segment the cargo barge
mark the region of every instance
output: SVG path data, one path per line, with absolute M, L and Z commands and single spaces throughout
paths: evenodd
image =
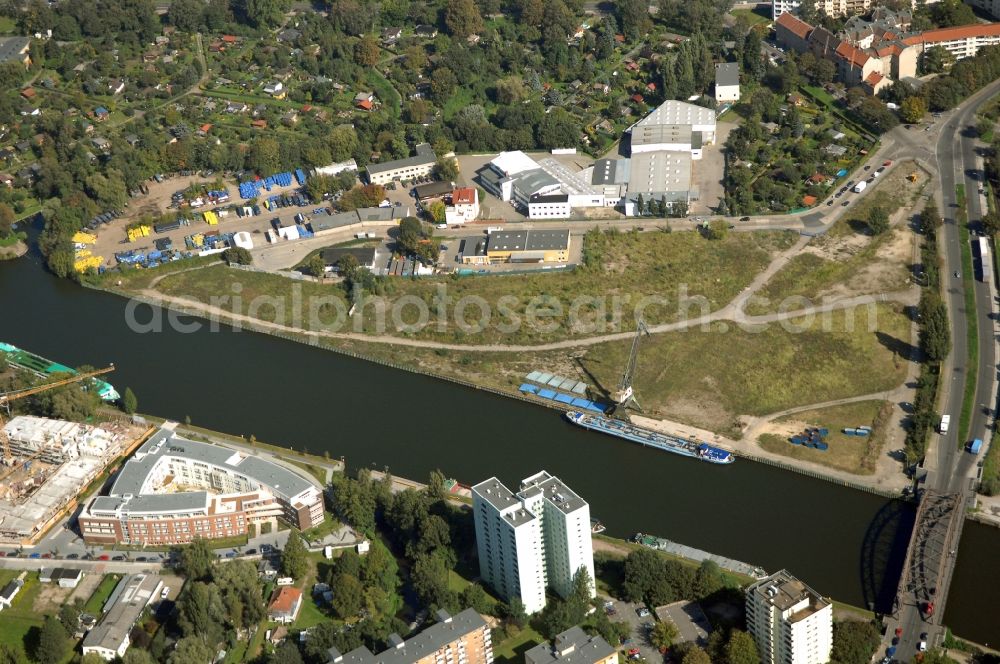
M 44 378 L 57 374 L 78 374 L 77 370 L 59 363 L 51 361 L 7 343 L 0 342 L 0 352 L 5 353 L 7 361 L 12 365 L 30 372 L 40 377 Z M 95 377 L 91 382 L 102 400 L 110 402 L 120 400 L 120 395 L 112 385 Z
M 735 459 L 734 455 L 726 450 L 709 445 L 704 442 L 698 442 L 671 436 L 625 422 L 597 415 L 568 410 L 565 415 L 570 422 L 585 428 L 622 438 L 661 450 L 715 464 L 731 464 Z

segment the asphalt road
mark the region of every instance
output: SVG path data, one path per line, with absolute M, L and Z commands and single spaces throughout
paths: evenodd
M 947 393 L 942 406 L 942 414 L 951 414 L 952 422 L 949 432 L 935 440 L 936 454 L 929 455 L 927 489 L 971 495 L 970 477 L 975 475 L 977 458 L 960 449 L 967 441 L 958 440 L 967 371 L 977 371 L 975 407 L 969 433 L 969 437 L 985 437 L 997 396 L 993 393 L 996 363 L 993 323 L 993 295 L 991 285 L 975 281 L 975 311 L 966 310 L 963 278 L 953 276 L 956 271 L 962 276 L 962 237 L 957 223 L 958 207 L 955 184 L 964 183 L 967 194 L 967 210 L 971 228 L 976 230 L 983 212 L 977 190 L 980 179 L 970 175 L 978 169 L 974 128 L 976 111 L 1000 91 L 1000 80 L 983 89 L 950 115 L 938 136 L 934 154 L 938 167 L 943 223 L 941 236 L 944 258 L 943 274 L 945 302 L 948 308 L 952 326 L 952 349 L 943 386 Z M 948 553 L 950 558 L 945 575 L 936 589 L 937 605 L 931 621 L 925 621 L 912 595 L 905 596 L 898 615 L 898 624 L 902 629 L 895 656 L 897 661 L 909 661 L 918 651 L 925 634 L 930 648 L 940 643 L 943 632 L 939 624 L 942 618 L 957 546 L 956 541 Z M 974 316 L 978 331 L 979 365 L 972 367 L 968 366 L 967 322 L 969 316 Z

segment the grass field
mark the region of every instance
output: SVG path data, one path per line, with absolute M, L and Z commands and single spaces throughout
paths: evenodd
M 770 17 L 765 15 L 767 12 L 767 9 L 761 11 L 765 13 L 758 13 L 757 11 L 748 9 L 734 9 L 729 12 L 736 17 L 744 17 L 750 26 L 761 25 L 770 23 L 771 21 Z
M 543 636 L 529 626 L 525 629 L 501 642 L 494 645 L 494 661 L 506 664 L 513 664 L 524 661 L 524 652 L 544 641 Z
M 83 608 L 83 611 L 97 617 L 101 616 L 102 608 L 122 577 L 117 574 L 110 574 L 104 576 L 100 583 L 88 599 Z
M 586 249 L 595 267 L 582 267 L 569 272 L 457 278 L 389 279 L 383 284 L 385 312 L 380 314 L 375 303 L 364 306 L 349 327 L 371 333 L 377 330 L 454 343 L 533 343 L 588 336 L 615 329 L 612 323 L 620 313 L 622 330 L 634 329 L 633 311 L 640 302 L 656 299 L 642 314 L 649 325 L 677 320 L 682 314 L 681 294 L 704 300 L 706 310 L 716 310 L 730 301 L 767 265 L 775 252 L 791 245 L 795 234 L 781 232 L 731 233 L 722 241 L 708 241 L 697 233 L 613 233 L 588 236 Z M 336 306 L 347 311 L 342 288 L 293 280 L 276 275 L 234 270 L 220 264 L 194 271 L 169 275 L 156 286 L 162 293 L 206 302 L 234 292 L 233 284 L 240 283 L 240 311 L 255 318 L 309 329 L 328 328 L 337 315 Z M 482 329 L 475 327 L 481 308 L 472 304 L 460 319 L 455 304 L 463 298 L 482 298 L 490 319 Z M 413 333 L 404 331 L 405 326 L 417 320 L 418 305 L 430 313 L 429 323 Z M 301 289 L 302 316 L 294 316 L 293 286 Z M 691 316 L 702 313 L 701 303 L 686 310 Z M 335 298 L 340 304 L 319 304 L 319 298 Z M 443 291 L 446 315 L 438 316 Z M 319 316 L 308 315 L 315 301 Z
M 824 409 L 802 412 L 777 420 L 775 424 L 800 423 L 809 426 L 828 428 L 831 434 L 825 439 L 830 449 L 822 451 L 791 444 L 785 435 L 763 434 L 759 441 L 763 449 L 792 458 L 816 463 L 833 468 L 859 474 L 870 474 L 875 471 L 878 456 L 885 438 L 885 425 L 892 405 L 885 401 L 873 400 L 842 405 Z M 873 426 L 872 435 L 867 437 L 848 436 L 841 431 L 845 428 L 855 428 L 859 426 Z
M 793 407 L 876 392 L 896 387 L 904 380 L 907 366 L 894 355 L 902 341 L 910 338 L 910 320 L 897 308 L 881 305 L 874 308 L 876 331 L 868 331 L 869 319 L 866 307 L 853 310 L 854 326 L 848 325 L 851 315 L 842 311 L 830 314 L 825 321 L 818 318 L 807 326 L 804 318 L 791 322 L 804 324 L 802 332 L 790 332 L 775 323 L 756 333 L 732 328 L 724 333 L 695 330 L 658 335 L 643 340 L 634 384 L 640 403 L 651 416 L 664 416 L 722 433 L 737 435 L 739 414 L 762 415 Z M 590 347 L 581 362 L 603 386 L 614 386 L 631 347 L 627 341 Z M 536 366 L 550 366 L 536 361 Z
M 0 616 L 0 644 L 9 645 L 22 655 L 26 654 L 26 642 L 30 640 L 31 631 L 41 627 L 44 620 L 44 616 L 34 611 L 33 606 L 40 589 L 37 572 L 29 572 L 24 585 L 19 593 L 14 599 L 12 606 L 4 610 Z M 5 584 L 19 575 L 21 570 L 0 570 L 0 584 Z

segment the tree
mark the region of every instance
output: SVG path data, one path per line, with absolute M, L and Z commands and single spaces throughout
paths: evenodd
M 445 10 L 444 17 L 445 24 L 450 34 L 456 37 L 464 39 L 483 30 L 483 20 L 473 0 L 448 0 Z
M 929 289 L 922 289 L 918 311 L 923 324 L 920 330 L 920 345 L 927 359 L 933 362 L 940 362 L 946 357 L 950 349 L 950 332 L 948 321 L 947 308 L 936 291 Z
M 56 616 L 50 614 L 46 616 L 39 633 L 39 641 L 35 653 L 35 658 L 39 664 L 56 664 L 63 659 L 69 648 L 69 634 L 66 629 Z
M 871 623 L 849 620 L 834 622 L 831 655 L 831 662 L 838 664 L 868 664 L 880 642 L 878 629 Z
M 472 608 L 481 614 L 488 614 L 493 610 L 494 603 L 482 586 L 477 583 L 472 583 L 463 590 L 461 596 L 461 605 Z
M 400 222 L 398 234 L 398 242 L 401 248 L 408 253 L 414 253 L 419 243 L 424 239 L 423 228 L 419 220 L 415 217 L 406 217 Z
M 457 161 L 453 158 L 440 157 L 437 161 L 434 167 L 434 175 L 438 180 L 447 181 L 453 181 L 458 175 L 458 166 Z
M 983 229 L 988 235 L 994 235 L 1000 232 L 1000 213 L 994 212 L 989 212 L 983 216 L 981 222 Z
M 282 552 L 281 567 L 282 573 L 295 579 L 300 579 L 307 573 L 309 565 L 305 544 L 298 530 L 294 528 L 289 533 L 288 539 Z
M 881 206 L 876 205 L 869 210 L 867 223 L 873 234 L 880 235 L 886 232 L 889 228 L 889 217 L 885 209 Z
M 654 625 L 649 635 L 650 643 L 662 652 L 664 652 L 668 649 L 673 646 L 674 642 L 679 635 L 679 631 L 676 625 L 672 622 L 657 621 Z
M 200 29 L 203 22 L 205 3 L 201 0 L 176 0 L 170 4 L 167 16 L 169 22 L 183 32 L 194 32 Z
M 222 252 L 222 259 L 230 264 L 247 265 L 252 264 L 253 260 L 252 254 L 246 248 L 240 247 L 231 247 Z
M 941 226 L 943 222 L 934 200 L 929 200 L 920 214 L 921 231 L 927 233 L 936 230 Z
M 191 581 L 209 578 L 215 559 L 215 555 L 206 539 L 198 537 L 189 544 L 173 548 L 172 552 L 176 557 L 178 561 L 176 568 L 177 572 Z
M 134 414 L 137 410 L 138 404 L 136 396 L 130 387 L 126 387 L 123 397 L 123 408 L 126 413 L 130 415 Z
M 427 496 L 433 501 L 444 501 L 447 497 L 447 491 L 445 487 L 445 483 L 447 479 L 444 474 L 440 469 L 434 469 L 429 475 L 428 484 L 426 490 Z
M 440 200 L 434 200 L 428 207 L 428 212 L 435 224 L 445 223 L 446 219 L 446 205 Z M 416 251 L 416 246 L 413 250 Z
M 247 20 L 255 27 L 261 27 L 268 28 L 277 25 L 290 4 L 290 0 L 242 0 L 242 5 L 243 13 Z
M 15 219 L 15 213 L 11 207 L 4 203 L 0 203 L 0 238 L 4 238 L 10 235 L 12 232 Z
M 14 648 L 11 644 L 5 643 L 0 643 L 0 664 L 22 664 L 23 658 L 19 650 Z
M 925 74 L 932 73 L 943 73 L 954 61 L 953 55 L 942 46 L 936 45 L 928 48 L 924 51 L 920 59 L 920 65 L 921 73 Z
M 212 660 L 214 653 L 214 649 L 205 643 L 197 636 L 186 636 L 178 641 L 175 648 L 169 657 L 168 664 L 209 664 Z
M 628 39 L 637 39 L 643 36 L 649 29 L 649 4 L 647 0 L 617 0 L 615 9 L 623 32 Z
M 711 240 L 723 240 L 726 238 L 728 231 L 728 223 L 723 219 L 716 219 L 709 222 L 706 232 L 706 236 Z
M 252 142 L 248 156 L 247 166 L 261 175 L 269 175 L 277 171 L 280 163 L 280 145 L 275 139 L 268 137 L 260 137 Z
M 911 123 L 916 123 L 921 121 L 927 111 L 925 99 L 914 95 L 906 98 L 901 102 L 900 109 L 900 115 L 904 122 Z
M 356 577 L 343 573 L 339 573 L 332 579 L 331 590 L 333 594 L 331 605 L 339 618 L 347 620 L 358 615 L 364 604 L 365 596 L 365 588 Z
M 138 647 L 130 647 L 122 659 L 123 664 L 156 664 L 155 660 L 148 650 Z
M 681 661 L 681 664 L 712 664 L 710 657 L 702 648 L 696 646 L 691 648 L 686 652 Z
M 326 263 L 321 254 L 317 253 L 310 257 L 305 266 L 305 271 L 309 274 L 315 277 L 320 278 L 324 276 L 326 272 Z
M 360 66 L 365 67 L 373 67 L 378 61 L 380 53 L 380 48 L 377 40 L 372 35 L 366 35 L 359 40 L 355 46 L 354 51 L 355 62 Z
M 59 620 L 65 628 L 68 634 L 74 634 L 79 626 L 78 622 L 80 614 L 80 610 L 78 606 L 74 604 L 66 603 L 60 607 L 59 614 Z
M 374 184 L 355 187 L 344 193 L 339 202 L 341 208 L 346 211 L 350 211 L 358 208 L 375 207 L 379 205 L 385 198 L 385 189 L 382 185 Z
M 303 660 L 298 647 L 293 640 L 287 639 L 279 645 L 267 659 L 267 664 L 303 664 Z
M 224 638 L 226 619 L 226 609 L 218 588 L 215 584 L 202 581 L 196 581 L 186 588 L 179 603 L 178 622 L 185 636 L 195 636 L 211 647 L 216 645 Z
M 695 575 L 694 586 L 696 598 L 701 599 L 709 597 L 725 586 L 725 578 L 718 564 L 711 560 L 706 559 L 702 561 Z
M 725 660 L 726 664 L 759 664 L 760 660 L 756 644 L 751 636 L 746 632 L 741 630 L 733 629 L 730 633 L 729 638 L 724 650 Z

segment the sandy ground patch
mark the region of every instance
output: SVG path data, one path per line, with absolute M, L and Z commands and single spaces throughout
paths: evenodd
M 87 573 L 66 600 L 71 602 L 78 599 L 82 602 L 86 602 L 101 583 L 103 574 Z
M 60 607 L 65 604 L 72 593 L 72 589 L 64 588 L 54 583 L 48 583 L 44 584 L 40 584 L 40 589 L 33 606 L 34 611 L 41 614 L 53 614 L 58 612 Z

